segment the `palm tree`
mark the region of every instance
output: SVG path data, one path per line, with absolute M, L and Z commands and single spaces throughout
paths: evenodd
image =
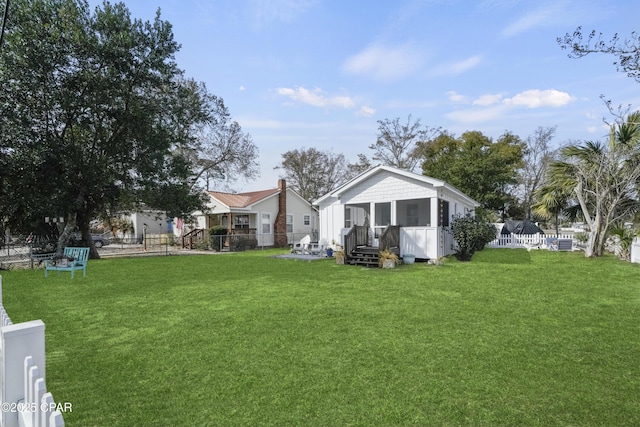
M 556 235 L 559 235 L 559 216 L 569 205 L 569 201 L 571 194 L 566 192 L 562 192 L 563 189 L 545 185 L 534 192 L 534 196 L 537 202 L 532 205 L 532 213 L 542 218 L 549 219 L 553 217 L 555 220 Z
M 568 200 L 574 199 L 589 229 L 585 256 L 589 257 L 602 255 L 606 239 L 613 224 L 633 216 L 640 207 L 637 197 L 637 190 L 640 177 L 640 125 L 640 113 L 635 113 L 628 116 L 626 121 L 612 125 L 610 135 L 607 143 L 589 141 L 564 147 L 560 152 L 560 160 L 552 163 L 548 171 L 546 185 L 540 202 L 542 207 L 552 208 L 564 197 Z

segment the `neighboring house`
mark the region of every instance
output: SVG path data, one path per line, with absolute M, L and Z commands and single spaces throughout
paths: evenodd
M 243 193 L 228 193 L 212 191 L 206 192 L 210 198 L 207 204 L 208 212 L 197 212 L 193 214 L 196 222 L 190 228 L 208 229 L 214 226 L 222 226 L 227 228 L 230 234 L 246 234 L 255 235 L 259 246 L 269 246 L 284 247 L 299 240 L 308 234 L 313 239 L 317 239 L 318 216 L 317 210 L 297 193 L 291 189 L 287 188 L 285 180 L 280 179 L 277 188 Z
M 117 230 L 113 237 L 123 238 L 130 242 L 142 243 L 144 234 L 150 235 L 167 234 L 172 232 L 172 221 L 168 219 L 165 212 L 149 209 L 144 209 L 134 212 L 121 214 L 120 217 L 125 220 L 130 221 L 133 228 L 132 230 Z
M 419 259 L 435 259 L 452 253 L 453 240 L 449 231 L 450 222 L 454 215 L 472 213 L 480 204 L 464 193 L 443 181 L 387 166 L 376 166 L 320 198 L 314 204 L 319 207 L 320 230 L 320 245 L 344 244 L 344 235 L 354 226 L 366 226 L 369 230 L 369 245 L 375 247 L 379 244 L 378 239 L 387 226 L 399 226 L 399 255 L 412 254 Z

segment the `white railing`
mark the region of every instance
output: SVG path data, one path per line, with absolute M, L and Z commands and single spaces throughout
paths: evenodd
M 527 248 L 538 247 L 544 249 L 548 248 L 548 243 L 550 240 L 565 239 L 573 239 L 573 235 L 554 235 L 532 234 L 524 235 L 511 234 L 507 235 L 498 235 L 497 238 L 490 242 L 487 246 L 493 248 Z
M 0 427 L 60 427 L 65 425 L 62 415 L 51 394 L 46 391 L 45 380 L 45 326 L 41 320 L 30 321 L 17 324 L 12 323 L 2 303 L 2 277 L 0 276 L 0 417 Z

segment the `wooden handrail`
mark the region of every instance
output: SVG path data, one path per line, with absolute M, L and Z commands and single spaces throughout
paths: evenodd
M 182 236 L 182 248 L 194 249 L 195 245 L 195 241 L 204 239 L 204 229 L 195 229 Z M 188 244 L 185 244 L 186 240 L 188 240 Z
M 400 227 L 396 225 L 388 225 L 382 233 L 379 239 L 379 245 L 381 250 L 386 250 L 399 247 L 400 243 L 399 241 L 400 235 Z
M 359 246 L 368 245 L 368 237 L 369 228 L 366 226 L 360 226 L 354 225 L 344 237 L 344 244 L 345 256 L 347 257 Z

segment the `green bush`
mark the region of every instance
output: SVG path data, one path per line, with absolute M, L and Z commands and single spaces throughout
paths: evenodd
M 455 254 L 456 258 L 461 261 L 470 261 L 475 252 L 483 249 L 485 245 L 496 238 L 496 229 L 494 225 L 488 221 L 476 218 L 468 214 L 464 216 L 459 215 L 454 217 L 451 224 L 451 228 L 454 239 L 458 246 L 457 250 Z
M 214 226 L 209 229 L 210 240 L 212 248 L 219 252 L 220 252 L 224 243 L 224 239 L 219 236 L 224 236 L 228 234 L 227 228 L 223 226 Z

